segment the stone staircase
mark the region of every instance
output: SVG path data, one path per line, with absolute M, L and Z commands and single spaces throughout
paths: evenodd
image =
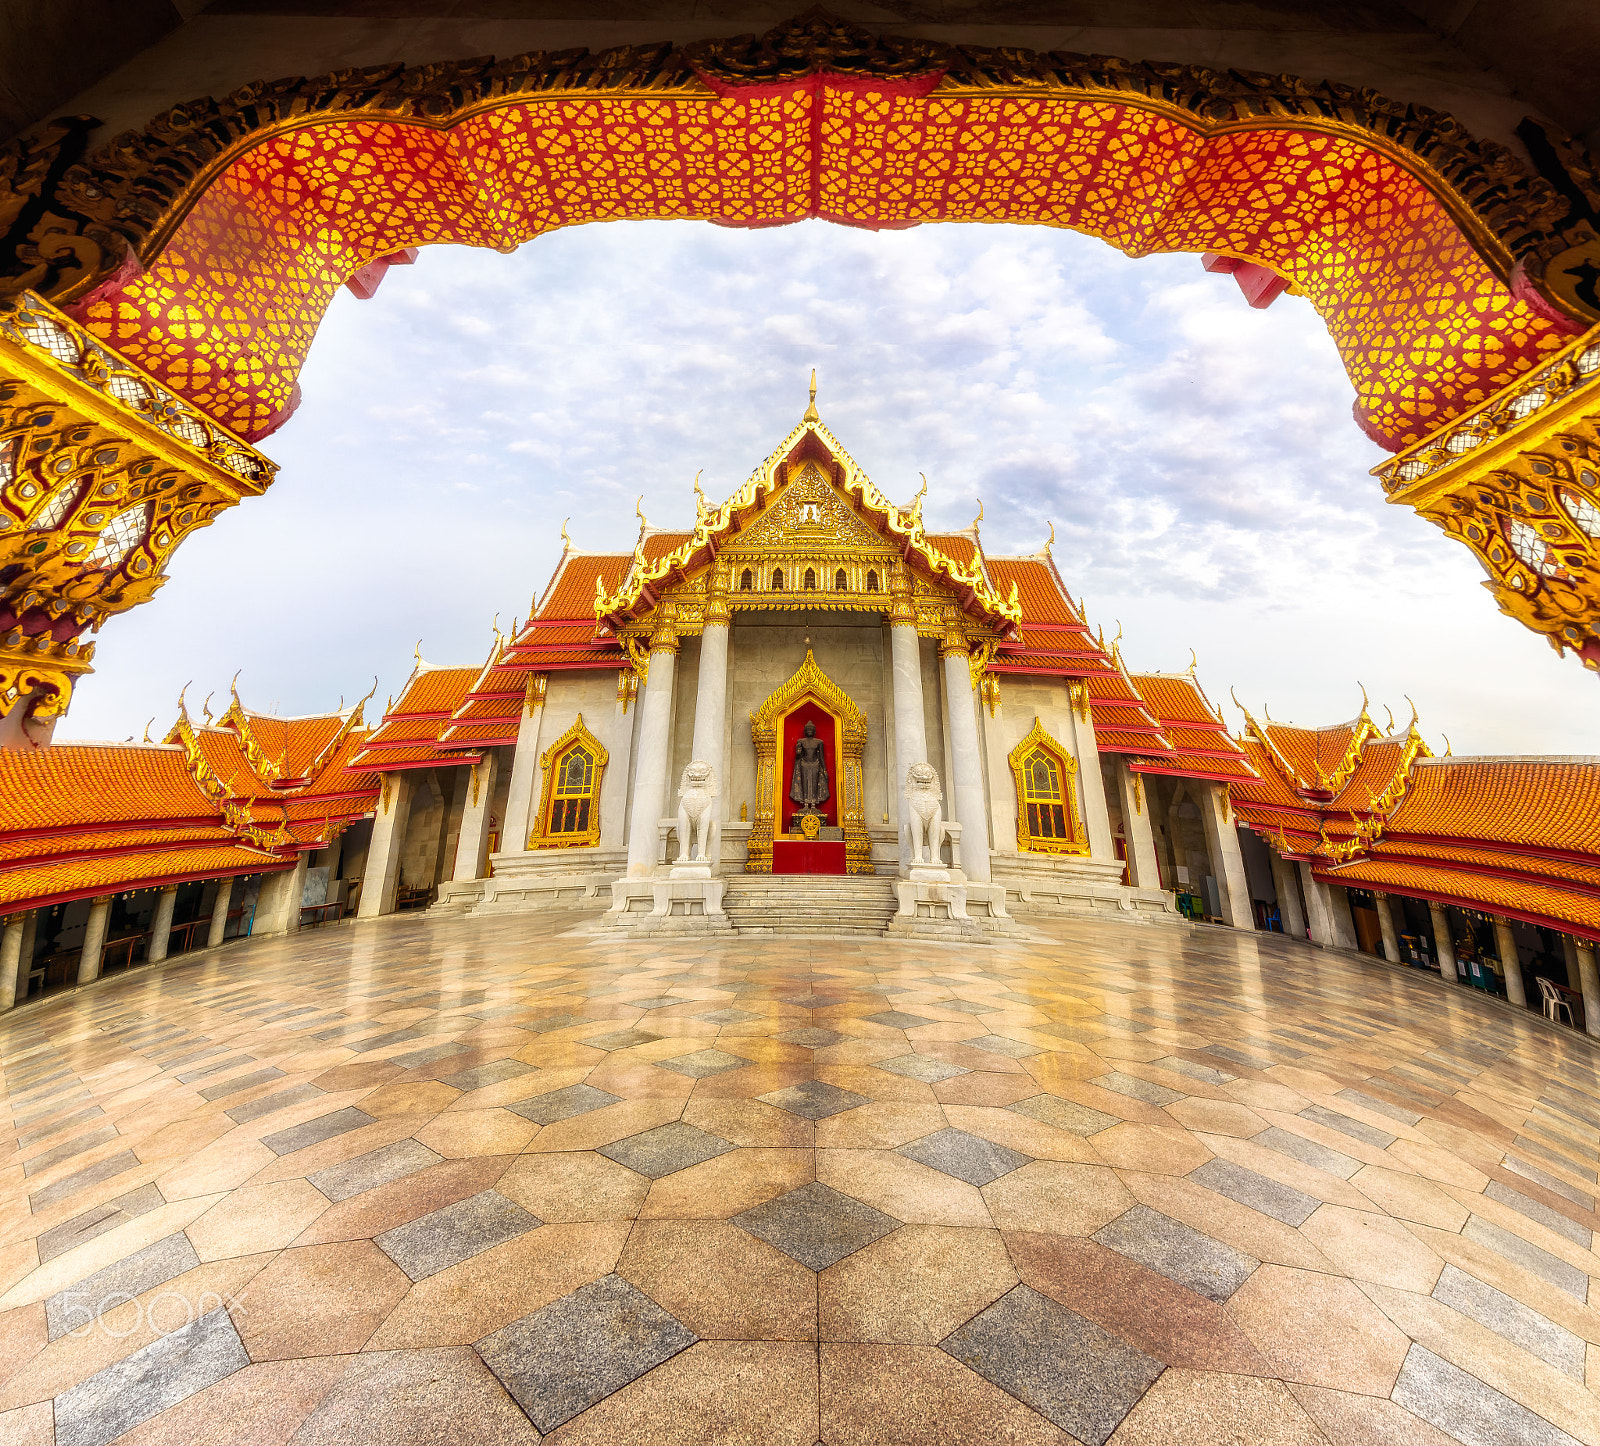
M 882 937 L 899 906 L 892 877 L 858 875 L 837 876 L 729 874 L 723 905 L 739 935 L 811 934 Z

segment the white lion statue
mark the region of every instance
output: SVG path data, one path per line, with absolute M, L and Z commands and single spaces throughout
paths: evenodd
M 680 779 L 677 819 L 678 861 L 682 865 L 691 862 L 710 864 L 719 859 L 720 824 L 714 802 L 719 796 L 719 785 L 716 771 L 710 763 L 694 759 L 686 765 Z
M 907 807 L 904 831 L 911 863 L 937 866 L 941 863 L 940 848 L 943 833 L 942 792 L 939 775 L 927 761 L 910 764 L 907 770 L 904 790 Z

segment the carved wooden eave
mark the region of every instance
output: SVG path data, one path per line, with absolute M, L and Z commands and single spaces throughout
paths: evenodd
M 643 532 L 633 562 L 616 591 L 597 595 L 594 607 L 596 621 L 621 633 L 637 631 L 668 594 L 705 591 L 707 569 L 719 556 L 739 554 L 741 535 L 763 517 L 784 491 L 814 464 L 845 504 L 876 533 L 885 563 L 902 563 L 912 576 L 942 593 L 941 601 L 953 603 L 971 625 L 994 637 L 1011 638 L 1023 616 L 1015 585 L 1005 598 L 990 583 L 978 551 L 972 564 L 964 564 L 944 553 L 928 539 L 919 502 L 906 509 L 890 502 L 819 420 L 802 420 L 735 493 L 718 507 L 700 506 L 694 530 L 684 543 L 652 562 L 645 560 Z M 815 594 L 795 593 L 782 599 L 787 606 L 830 607 L 827 590 Z M 889 612 L 894 600 L 885 575 L 875 606 Z

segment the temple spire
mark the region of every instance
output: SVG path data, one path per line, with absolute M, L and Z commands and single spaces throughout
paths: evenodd
M 802 418 L 802 422 L 819 422 L 820 418 L 815 405 L 817 387 L 816 378 L 816 369 L 812 368 L 809 391 L 808 407 Z

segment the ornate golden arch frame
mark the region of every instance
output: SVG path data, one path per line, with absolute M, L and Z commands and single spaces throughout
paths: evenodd
M 1056 739 L 1047 733 L 1037 715 L 1032 728 L 1007 757 L 1012 770 L 1016 794 L 1018 848 L 1020 852 L 1088 855 L 1090 847 L 1077 803 L 1077 763 L 1070 752 Z M 1042 747 L 1055 757 L 1061 768 L 1062 784 L 1062 799 L 1071 837 L 1061 840 L 1041 840 L 1031 834 L 1027 825 L 1024 764 L 1037 747 Z
M 580 711 L 575 721 L 540 757 L 542 784 L 537 824 L 531 831 L 526 846 L 529 850 L 565 847 L 593 847 L 598 844 L 600 833 L 600 800 L 604 769 L 609 760 L 607 750 L 585 725 Z M 588 828 L 580 833 L 553 835 L 547 833 L 556 760 L 575 742 L 580 742 L 593 756 L 596 773 Z
M 809 648 L 803 665 L 749 716 L 757 760 L 756 815 L 749 837 L 746 872 L 771 874 L 773 865 L 773 841 L 777 819 L 776 755 L 785 717 L 809 698 L 834 715 L 839 725 L 840 826 L 845 834 L 847 873 L 871 873 L 870 844 L 865 827 L 862 764 L 867 728 L 865 716 L 847 694 L 822 672 Z

